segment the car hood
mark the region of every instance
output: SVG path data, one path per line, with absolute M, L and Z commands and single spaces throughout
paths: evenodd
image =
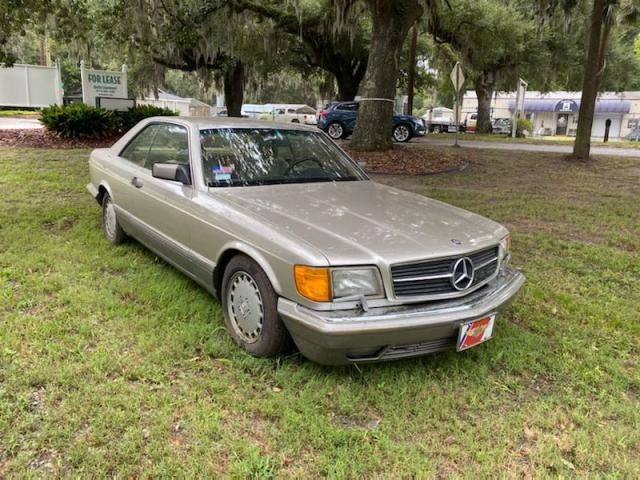
M 460 254 L 497 244 L 507 232 L 501 225 L 473 213 L 418 195 L 368 181 L 354 181 L 279 185 L 217 189 L 212 194 L 257 217 L 263 225 L 298 238 L 324 254 L 331 265 L 344 265 L 369 263 L 386 264 Z

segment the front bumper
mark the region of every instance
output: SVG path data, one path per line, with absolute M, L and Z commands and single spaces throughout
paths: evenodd
M 302 354 L 312 360 L 322 364 L 335 365 L 381 361 L 409 357 L 455 348 L 458 330 L 462 323 L 494 313 L 507 305 L 525 282 L 524 276 L 515 269 L 506 269 L 485 287 L 460 299 L 389 307 L 373 308 L 366 312 L 352 310 L 342 311 L 318 311 L 309 309 L 287 299 L 280 298 L 278 302 L 278 312 Z

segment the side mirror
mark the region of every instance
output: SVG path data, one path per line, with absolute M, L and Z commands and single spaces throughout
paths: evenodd
M 191 177 L 189 165 L 169 163 L 154 163 L 152 167 L 152 176 L 156 178 L 180 182 L 186 185 L 191 185 Z

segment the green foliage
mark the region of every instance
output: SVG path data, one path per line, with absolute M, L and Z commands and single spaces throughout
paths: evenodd
M 61 106 L 55 105 L 47 107 L 42 110 L 41 120 L 47 130 L 65 138 L 98 138 L 125 132 L 145 118 L 156 116 L 171 116 L 176 114 L 172 110 L 148 105 L 141 105 L 122 112 L 111 111 L 86 105 L 82 103 Z
M 157 116 L 174 116 L 175 112 L 167 108 L 163 108 L 150 105 L 139 105 L 134 107 L 133 107 L 124 112 L 113 112 L 113 126 L 115 131 L 122 132 L 126 132 L 134 126 L 140 121 L 146 118 Z
M 113 133 L 113 118 L 111 112 L 101 108 L 92 107 L 81 103 L 76 103 L 62 106 L 54 105 L 47 107 L 42 110 L 41 120 L 47 130 L 65 138 L 97 138 L 106 136 Z
M 531 135 L 533 131 L 533 125 L 531 121 L 527 119 L 522 118 L 517 121 L 516 133 L 516 137 L 521 138 L 525 137 L 525 130 L 527 133 L 527 135 Z

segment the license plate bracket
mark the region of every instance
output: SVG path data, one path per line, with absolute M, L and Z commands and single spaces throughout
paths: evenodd
M 457 348 L 458 352 L 463 351 L 478 345 L 492 338 L 496 314 L 494 313 L 481 318 L 466 322 L 461 325 L 459 329 Z

